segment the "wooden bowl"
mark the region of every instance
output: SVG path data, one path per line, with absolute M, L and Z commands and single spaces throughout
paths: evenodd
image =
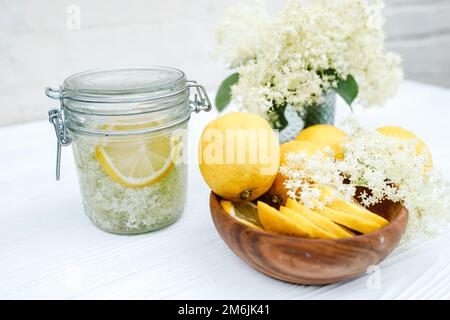
M 349 279 L 366 272 L 369 266 L 376 264 L 388 255 L 397 245 L 406 228 L 408 217 L 408 210 L 398 203 L 385 201 L 369 209 L 386 218 L 390 223 L 386 226 L 371 233 L 350 238 L 333 240 L 321 239 L 309 239 L 279 235 L 262 231 L 239 222 L 224 211 L 220 204 L 220 197 L 211 192 L 210 201 L 210 208 L 215 227 L 226 244 L 244 261 L 257 270 L 267 275 L 280 280 L 296 284 L 319 285 L 330 284 Z

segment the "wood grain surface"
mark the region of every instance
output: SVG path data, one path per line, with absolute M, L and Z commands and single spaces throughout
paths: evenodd
M 374 232 L 345 239 L 332 240 L 316 239 L 308 239 L 272 234 L 244 225 L 225 212 L 221 206 L 219 197 L 211 191 L 210 200 L 211 216 L 220 235 L 230 248 L 245 262 L 257 270 L 267 275 L 280 280 L 292 283 L 300 284 L 319 285 L 328 284 L 350 279 L 360 274 L 367 272 L 367 268 L 376 264 L 388 255 L 397 245 L 406 227 L 408 216 L 407 211 L 401 204 L 386 201 L 370 209 L 374 212 L 380 214 L 389 220 L 390 224 Z

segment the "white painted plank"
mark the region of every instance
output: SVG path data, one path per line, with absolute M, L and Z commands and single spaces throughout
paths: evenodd
M 0 128 L 0 199 L 0 221 L 3 231 L 0 235 L 0 298 L 74 298 L 111 299 L 182 298 L 286 299 L 349 298 L 449 298 L 450 278 L 450 253 L 447 249 L 450 234 L 409 249 L 401 248 L 380 264 L 382 275 L 382 286 L 380 290 L 369 290 L 366 285 L 367 275 L 351 281 L 330 286 L 316 287 L 297 286 L 274 280 L 255 271 L 236 257 L 221 240 L 214 227 L 209 214 L 208 202 L 209 190 L 202 181 L 195 160 L 198 137 L 203 126 L 216 114 L 194 114 L 191 123 L 192 138 L 190 145 L 191 164 L 189 171 L 188 202 L 182 219 L 166 229 L 140 236 L 118 236 L 105 233 L 95 228 L 83 214 L 73 161 L 68 148 L 63 150 L 62 181 L 54 182 L 54 134 L 49 124 L 45 121 Z M 436 165 L 442 167 L 446 175 L 450 178 L 450 168 L 447 160 L 450 156 L 447 142 L 450 138 L 449 132 L 433 128 L 445 128 L 450 121 L 450 109 L 443 104 L 450 99 L 450 90 L 405 81 L 399 93 L 385 109 L 355 110 L 365 123 L 374 127 L 393 122 L 415 132 L 425 140 L 432 151 Z M 348 108 L 340 104 L 337 111 L 340 116 L 349 113 Z M 434 122 L 424 121 L 424 116 L 429 116 Z

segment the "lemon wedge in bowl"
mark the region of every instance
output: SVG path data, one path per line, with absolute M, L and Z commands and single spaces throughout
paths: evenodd
M 254 203 L 250 202 L 234 203 L 230 201 L 226 200 L 221 200 L 220 203 L 223 209 L 231 216 L 244 224 L 261 230 L 263 229 L 258 217 L 257 207 Z
M 152 135 L 143 135 L 137 135 L 134 140 L 108 139 L 101 145 L 97 146 L 96 151 L 96 156 L 101 165 L 108 175 L 116 182 L 126 187 L 140 188 L 151 185 L 159 181 L 167 175 L 173 167 L 173 154 L 172 150 L 176 147 L 173 140 L 170 135 L 166 134 Z M 119 125 L 117 126 L 107 126 L 111 130 L 131 130 L 144 128 L 141 126 L 127 126 Z

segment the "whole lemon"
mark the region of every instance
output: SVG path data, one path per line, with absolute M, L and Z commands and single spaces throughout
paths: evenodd
M 264 200 L 272 204 L 277 205 L 284 205 L 288 197 L 287 193 L 288 191 L 285 186 L 286 177 L 282 174 L 279 171 L 274 182 L 264 197 Z M 280 166 L 286 165 L 287 161 L 287 155 L 292 152 L 294 153 L 303 151 L 309 154 L 313 154 L 320 149 L 320 147 L 310 142 L 302 141 L 298 141 L 294 140 L 285 143 L 280 146 Z
M 344 153 L 342 145 L 347 137 L 347 134 L 342 130 L 332 125 L 322 124 L 311 126 L 305 129 L 300 132 L 296 139 L 298 141 L 304 141 L 311 142 L 315 144 L 321 148 L 328 146 L 332 149 L 334 153 L 334 157 L 337 159 L 341 159 L 344 157 Z
M 277 174 L 279 167 L 279 142 L 278 137 L 265 119 L 257 115 L 243 112 L 232 112 L 219 117 L 208 124 L 203 130 L 199 144 L 199 167 L 205 181 L 212 190 L 221 197 L 231 201 L 249 201 L 255 199 L 265 193 L 271 186 Z
M 417 141 L 415 145 L 416 153 L 419 155 L 425 153 L 428 160 L 425 166 L 426 171 L 432 168 L 433 164 L 432 157 L 431 153 L 428 148 L 424 141 L 422 140 L 413 133 L 401 127 L 395 126 L 384 126 L 377 129 L 378 132 L 386 136 L 392 137 L 404 140 L 410 139 L 414 139 Z

